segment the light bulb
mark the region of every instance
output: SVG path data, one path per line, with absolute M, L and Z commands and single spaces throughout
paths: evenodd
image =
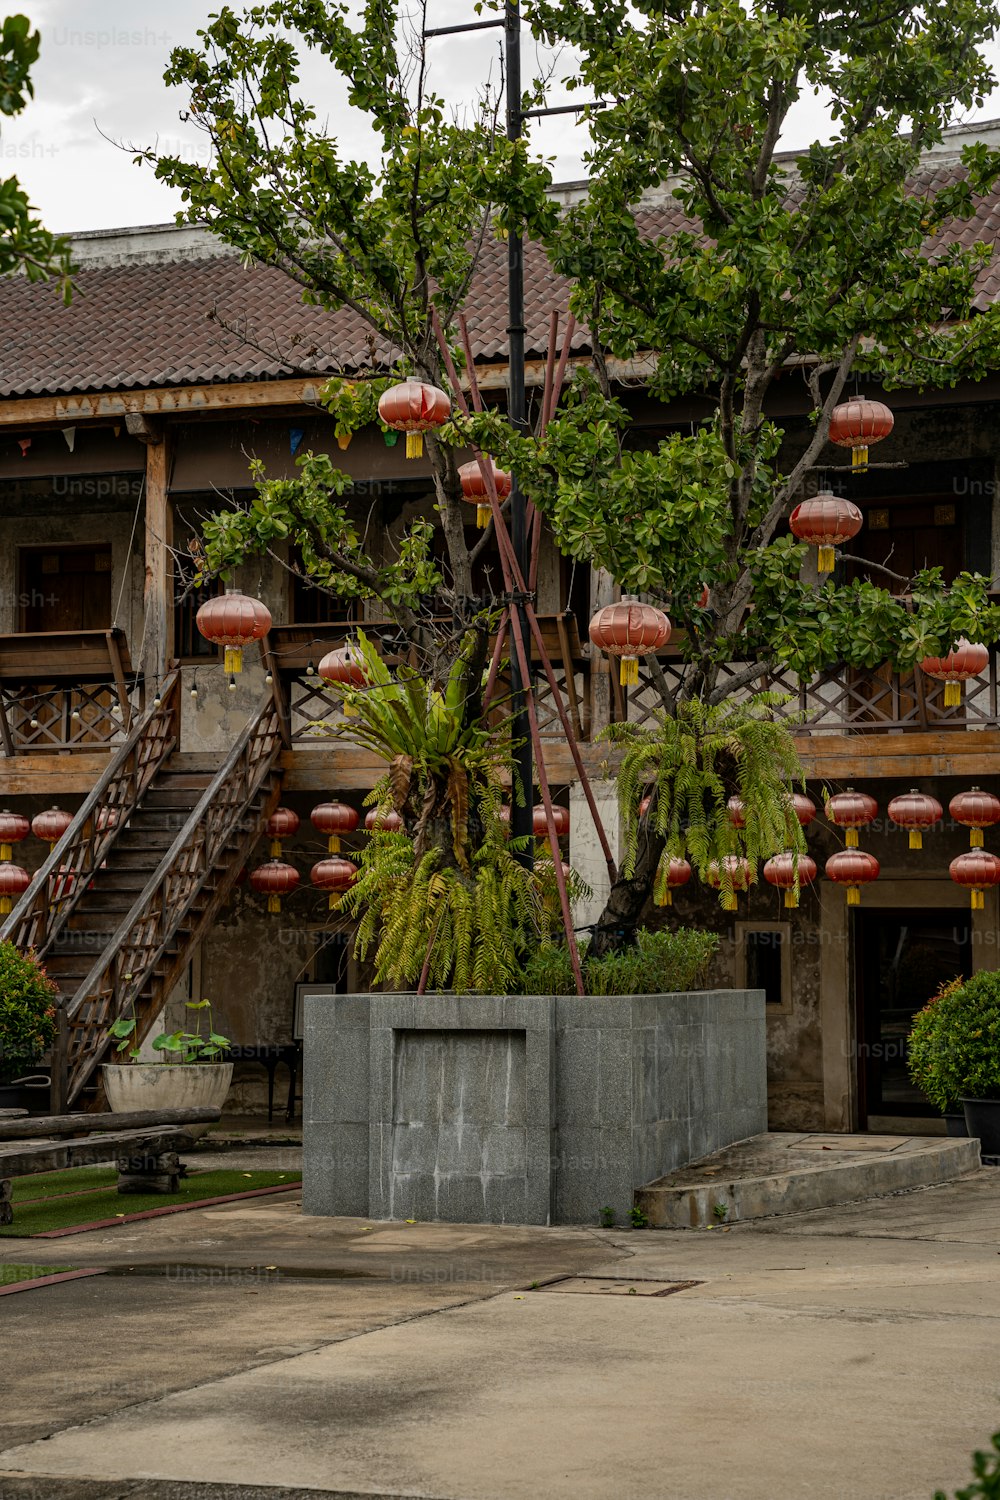
M 228 690 L 230 692 L 235 692 L 237 686 L 234 675 L 229 679 Z
M 265 684 L 269 686 L 273 684 L 273 675 L 269 671 L 265 678 Z
M 191 688 L 190 693 L 190 697 L 196 700 L 198 697 L 198 690 L 196 686 Z
M 30 719 L 30 727 L 33 729 L 37 729 L 39 726 L 39 721 L 35 718 Z
M 315 668 L 311 658 L 307 665 L 306 672 L 306 676 L 310 677 L 315 675 Z

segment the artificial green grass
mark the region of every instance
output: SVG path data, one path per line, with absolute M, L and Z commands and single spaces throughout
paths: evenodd
M 10 1263 L 0 1265 L 0 1287 L 19 1284 L 75 1269 L 69 1266 L 42 1266 L 31 1264 L 22 1264 Z
M 203 1171 L 182 1179 L 177 1194 L 118 1194 L 115 1185 L 117 1174 L 113 1168 L 81 1168 L 68 1171 L 16 1179 L 13 1186 L 14 1223 L 0 1228 L 0 1237 L 23 1237 L 146 1211 L 167 1208 L 256 1189 L 299 1183 L 302 1177 L 296 1172 L 256 1171 Z M 67 1196 L 94 1187 L 104 1189 L 79 1196 Z M 45 1198 L 44 1202 L 18 1204 L 24 1200 Z

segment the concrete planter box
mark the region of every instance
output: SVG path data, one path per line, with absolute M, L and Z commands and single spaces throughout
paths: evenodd
M 730 990 L 633 997 L 519 997 L 314 994 L 306 997 L 304 1024 L 304 1211 L 308 1214 L 481 1223 L 596 1223 L 602 1207 L 612 1207 L 619 1222 L 626 1221 L 635 1188 L 713 1150 L 766 1130 L 765 1002 L 763 992 Z

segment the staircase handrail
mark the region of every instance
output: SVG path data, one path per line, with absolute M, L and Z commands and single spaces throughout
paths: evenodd
M 170 938 L 187 913 L 247 808 L 251 805 L 283 748 L 279 715 L 273 696 L 268 692 L 244 728 L 159 864 L 67 1005 L 67 1015 L 71 1026 L 68 1101 L 77 1097 L 106 1048 L 107 1030 L 113 1021 L 131 1012 Z M 81 1047 L 72 1033 L 80 1029 L 72 1024 L 85 1008 L 95 1011 L 85 1019 L 91 1045 Z
M 42 956 L 53 942 L 126 825 L 163 761 L 180 742 L 181 674 L 176 669 L 168 675 L 159 698 L 133 725 L 86 797 L 61 839 L 57 842 L 0 928 L 0 940 L 10 940 L 22 951 L 32 948 Z M 104 804 L 117 814 L 102 830 L 97 827 L 96 811 Z

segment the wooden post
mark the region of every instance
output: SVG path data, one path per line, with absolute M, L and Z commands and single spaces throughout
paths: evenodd
M 69 1023 L 64 1003 L 60 1002 L 56 1008 L 56 1031 L 51 1050 L 50 1101 L 50 1113 L 54 1116 L 65 1114 L 67 1108 Z
M 162 686 L 173 652 L 173 602 L 172 515 L 169 496 L 169 452 L 168 429 L 143 418 L 128 421 L 129 431 L 146 444 L 144 625 L 145 637 L 142 664 L 147 683 L 147 699 L 151 696 L 158 680 Z

